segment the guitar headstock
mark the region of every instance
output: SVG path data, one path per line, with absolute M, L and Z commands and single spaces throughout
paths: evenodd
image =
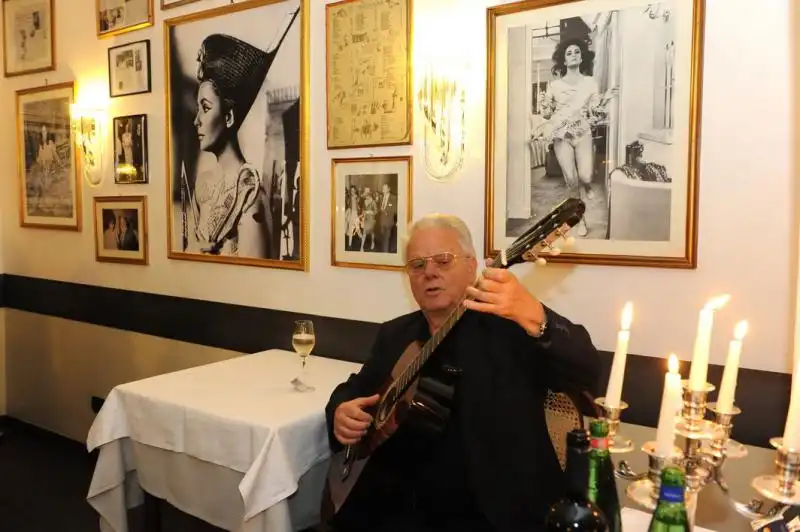
M 495 260 L 496 266 L 506 268 L 518 263 L 534 261 L 538 264 L 543 264 L 547 261 L 541 255 L 545 251 L 552 256 L 560 254 L 560 249 L 553 245 L 558 239 L 564 239 L 567 245 L 571 245 L 574 241 L 574 237 L 567 236 L 568 231 L 577 224 L 582 218 L 586 208 L 584 202 L 576 198 L 567 198 L 555 207 L 522 235 L 507 249 L 501 251 Z

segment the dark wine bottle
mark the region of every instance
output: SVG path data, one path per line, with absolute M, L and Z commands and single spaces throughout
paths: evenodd
M 589 457 L 589 479 L 588 492 L 589 500 L 596 504 L 603 513 L 609 527 L 609 532 L 622 532 L 621 510 L 614 473 L 614 466 L 610 456 L 608 435 L 609 431 L 607 419 L 601 418 L 590 421 L 591 446 Z
M 648 532 L 690 532 L 689 520 L 685 503 L 685 491 L 686 483 L 684 471 L 676 466 L 667 466 L 661 472 L 661 483 L 659 499 L 649 527 Z
M 574 429 L 567 434 L 566 495 L 549 509 L 545 523 L 545 532 L 608 532 L 609 528 L 603 513 L 594 503 L 589 500 L 589 456 L 590 448 L 588 431 L 581 429 Z

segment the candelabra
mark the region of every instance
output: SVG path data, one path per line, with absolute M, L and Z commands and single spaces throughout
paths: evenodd
M 776 450 L 775 474 L 755 477 L 751 484 L 758 493 L 772 503 L 772 507 L 762 499 L 753 499 L 747 503 L 736 501 L 731 494 L 724 473 L 724 467 L 728 459 L 739 459 L 747 456 L 747 448 L 731 438 L 734 418 L 742 412 L 735 406 L 731 412 L 721 412 L 715 403 L 707 403 L 708 394 L 716 388 L 709 383 L 701 390 L 692 390 L 685 379 L 682 383 L 683 395 L 683 406 L 680 414 L 675 421 L 675 433 L 684 438 L 683 448 L 675 447 L 669 456 L 658 453 L 655 441 L 646 442 L 641 449 L 648 457 L 648 472 L 636 474 L 625 460 L 620 460 L 615 473 L 618 478 L 631 481 L 626 490 L 628 497 L 638 504 L 650 510 L 654 510 L 659 496 L 661 471 L 666 464 L 677 464 L 685 470 L 687 482 L 687 499 L 690 505 L 696 503 L 698 493 L 709 484 L 717 484 L 737 512 L 753 521 L 774 515 L 787 505 L 800 505 L 800 450 L 784 447 L 782 437 L 769 440 Z M 610 408 L 602 397 L 595 402 L 604 410 L 609 423 L 610 451 L 618 453 L 632 452 L 633 448 L 631 441 L 619 433 L 620 412 L 625 408 Z M 705 419 L 708 411 L 714 415 L 712 420 Z

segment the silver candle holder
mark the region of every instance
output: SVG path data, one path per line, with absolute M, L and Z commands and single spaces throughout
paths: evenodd
M 729 413 L 718 409 L 718 403 L 707 403 L 708 394 L 716 388 L 708 382 L 699 390 L 692 390 L 687 380 L 682 382 L 683 404 L 680 417 L 676 420 L 675 432 L 684 438 L 684 448 L 675 447 L 672 456 L 658 455 L 654 441 L 648 442 L 640 449 L 648 456 L 648 472 L 639 474 L 632 470 L 626 461 L 621 460 L 615 471 L 616 477 L 632 482 L 625 491 L 629 498 L 641 506 L 651 511 L 655 509 L 659 495 L 661 470 L 668 462 L 679 466 L 685 471 L 687 482 L 686 493 L 688 501 L 697 501 L 697 494 L 709 484 L 717 484 L 727 497 L 730 504 L 740 514 L 752 520 L 761 519 L 775 515 L 788 505 L 800 505 L 800 449 L 784 447 L 782 438 L 773 438 L 769 441 L 776 450 L 775 473 L 754 478 L 751 485 L 764 499 L 753 499 L 747 503 L 738 502 L 731 496 L 724 472 L 724 466 L 728 459 L 737 459 L 747 457 L 747 448 L 731 438 L 735 417 L 742 413 L 740 408 L 734 406 Z M 705 419 L 708 412 L 713 414 L 713 420 Z M 771 506 L 765 500 L 772 502 Z

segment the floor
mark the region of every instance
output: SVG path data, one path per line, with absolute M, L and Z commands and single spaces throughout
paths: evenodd
M 99 532 L 97 515 L 85 500 L 96 458 L 88 453 L 82 444 L 18 421 L 5 418 L 0 421 L 0 431 L 4 432 L 0 440 L 0 532 Z M 168 505 L 162 505 L 160 519 L 162 532 L 219 532 L 220 529 L 180 512 Z M 145 529 L 143 512 L 138 508 L 129 514 L 130 532 L 153 532 Z

